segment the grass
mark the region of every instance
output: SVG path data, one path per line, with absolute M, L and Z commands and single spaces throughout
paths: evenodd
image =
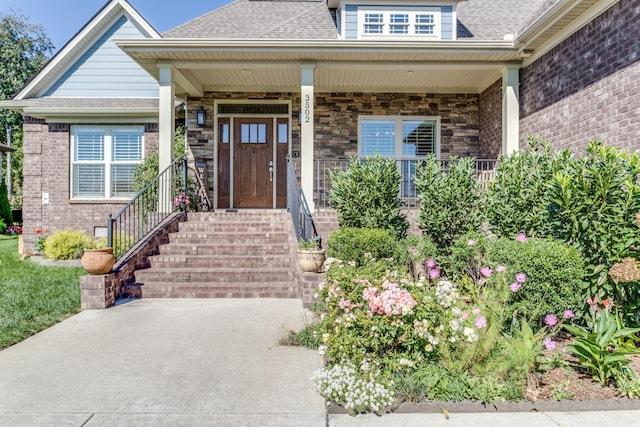
M 9 237 L 0 235 L 0 349 L 6 348 L 31 336 L 78 312 L 80 308 L 79 276 L 86 274 L 82 268 L 56 267 L 48 267 L 40 266 L 27 259 L 22 261 L 17 253 L 18 240 L 16 236 Z

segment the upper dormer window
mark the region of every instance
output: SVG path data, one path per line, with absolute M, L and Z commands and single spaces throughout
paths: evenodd
M 403 38 L 424 37 L 437 40 L 441 38 L 440 30 L 441 22 L 441 9 L 434 7 L 400 7 L 400 8 L 368 6 L 359 6 L 358 11 L 359 33 L 361 38 L 381 38 L 392 37 Z

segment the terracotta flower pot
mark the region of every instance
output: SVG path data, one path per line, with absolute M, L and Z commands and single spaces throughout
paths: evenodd
M 81 263 L 84 269 L 91 275 L 100 275 L 109 273 L 115 263 L 115 258 L 112 252 L 112 247 L 96 249 L 85 249 L 81 259 Z
M 325 249 L 301 249 L 297 249 L 297 254 L 298 262 L 301 268 L 305 272 L 319 272 L 326 259 Z

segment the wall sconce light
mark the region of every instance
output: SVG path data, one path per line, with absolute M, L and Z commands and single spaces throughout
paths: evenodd
M 206 123 L 206 112 L 203 106 L 201 105 L 197 112 L 197 125 L 200 126 L 204 126 Z

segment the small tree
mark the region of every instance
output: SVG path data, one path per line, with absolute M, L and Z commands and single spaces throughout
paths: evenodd
M 419 193 L 420 209 L 418 224 L 422 231 L 424 236 L 429 237 L 441 251 L 448 252 L 451 245 L 456 238 L 470 231 L 477 231 L 482 224 L 484 217 L 482 211 L 482 201 L 479 184 L 475 176 L 474 159 L 470 158 L 452 158 L 449 164 L 448 171 L 443 171 L 440 163 L 433 155 L 428 158 L 417 168 L 415 182 L 416 188 Z
M 402 178 L 393 160 L 376 155 L 372 158 L 368 157 L 364 162 L 352 157 L 347 171 L 330 170 L 331 190 L 328 199 L 332 207 L 336 209 L 340 227 L 363 228 L 377 228 L 393 230 L 397 238 L 405 238 L 409 223 L 400 210 L 401 204 L 398 195 Z
M 7 187 L 4 181 L 0 183 L 0 221 L 4 222 L 5 225 L 10 225 L 13 223 L 13 219 L 11 207 L 8 199 L 7 192 Z

